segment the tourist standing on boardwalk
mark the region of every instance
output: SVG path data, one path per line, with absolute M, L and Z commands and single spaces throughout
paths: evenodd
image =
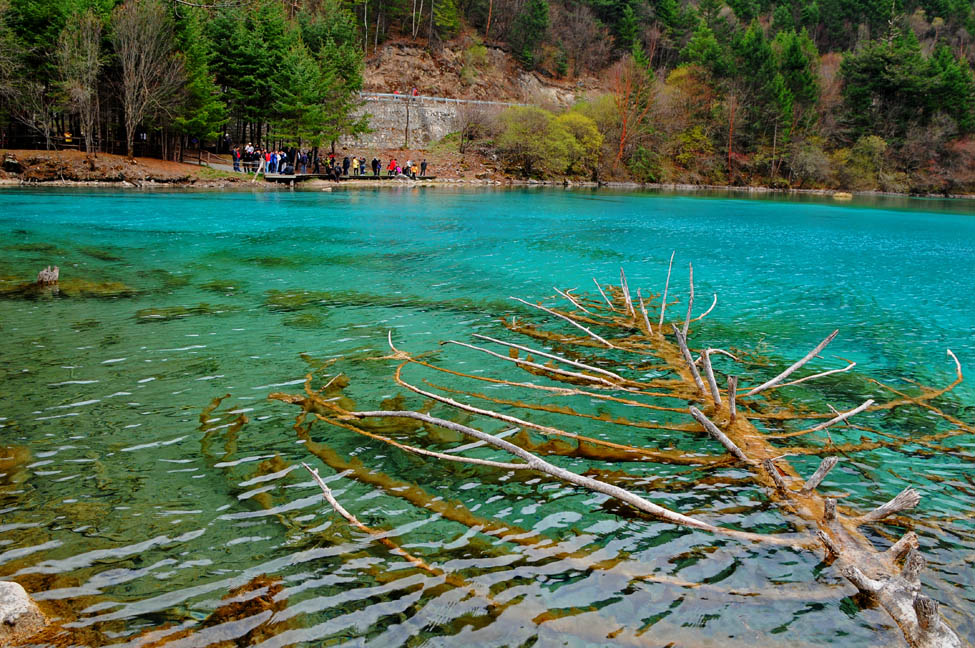
M 379 177 L 380 175 L 381 164 L 380 160 L 375 156 L 372 161 L 372 168 L 374 177 Z
M 421 177 L 425 177 L 426 175 L 427 166 L 428 166 L 427 162 L 424 158 L 420 164 L 420 173 Z
M 236 173 L 241 171 L 240 163 L 241 157 L 239 147 L 235 146 L 232 150 L 233 169 Z
M 352 172 L 353 176 L 359 176 L 359 162 L 358 157 L 353 157 L 351 163 Z
M 391 159 L 387 168 L 387 175 L 391 178 L 394 174 L 397 167 L 395 158 L 391 158 Z

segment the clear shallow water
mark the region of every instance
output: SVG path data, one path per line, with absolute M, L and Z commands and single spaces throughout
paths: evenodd
M 44 190 L 0 192 L 0 276 L 7 285 L 28 280 L 44 265 L 58 263 L 66 279 L 124 283 L 132 289 L 121 296 L 0 299 L 1 443 L 10 459 L 0 482 L 0 575 L 15 578 L 70 619 L 79 644 L 147 645 L 146 629 L 197 627 L 230 591 L 265 573 L 272 581 L 273 609 L 254 608 L 168 645 L 213 645 L 242 636 L 259 645 L 666 645 L 878 644 L 898 640 L 882 613 L 857 608 L 839 577 L 809 552 L 751 547 L 606 510 L 600 498 L 539 479 L 505 479 L 489 470 L 435 466 L 344 432 L 317 427 L 312 437 L 393 479 L 419 482 L 426 494 L 413 497 L 389 483 L 352 477 L 313 458 L 295 436 L 293 408 L 265 399 L 270 391 L 300 392 L 304 374 L 327 358 L 380 356 L 389 328 L 402 348 L 425 352 L 446 338 L 468 340 L 472 330 L 498 334 L 497 316 L 519 312 L 506 297 L 547 298 L 553 285 L 589 291 L 593 277 L 614 284 L 623 264 L 632 287 L 661 290 L 671 250 L 678 249 L 671 295 L 686 298 L 686 262 L 693 261 L 699 313 L 718 292 L 719 305 L 694 336 L 713 345 L 757 349 L 778 362 L 800 356 L 836 327 L 842 332 L 826 353 L 822 369 L 850 358 L 876 378 L 906 377 L 942 385 L 954 376 L 944 348 L 954 349 L 967 369 L 975 356 L 975 220 L 970 202 L 880 200 L 862 204 L 583 192 L 382 190 L 327 193 L 128 193 Z M 940 518 L 972 511 L 971 463 L 884 451 L 849 458 L 831 477 L 853 506 L 875 506 L 911 482 L 921 487 L 926 514 Z M 754 529 L 787 528 L 774 510 L 739 513 L 761 496 L 726 470 L 689 490 L 691 475 L 671 467 L 633 466 L 650 498 L 681 510 L 722 509 L 708 519 Z M 973 616 L 972 525 L 952 520 L 939 531 L 917 528 L 932 568 L 927 581 L 949 607 Z M 299 461 L 319 466 L 346 507 L 411 551 L 461 575 L 494 600 L 443 584 L 357 534 L 325 506 Z M 366 408 L 398 393 L 388 363 L 370 360 L 335 364 L 354 381 L 348 393 Z M 458 503 L 482 518 L 541 534 L 525 547 L 420 507 L 426 497 Z M 836 380 L 821 398 L 841 408 L 873 394 L 863 384 Z M 867 421 L 888 431 L 937 429 L 930 417 L 904 415 Z M 450 350 L 451 365 L 498 375 L 499 367 L 477 356 Z M 972 382 L 961 385 L 947 405 L 971 423 Z M 208 401 L 229 393 L 207 426 L 199 418 Z M 619 468 L 567 458 L 561 464 L 579 471 Z M 971 640 L 974 628 L 955 614 L 961 632 Z M 238 431 L 231 424 L 242 413 L 250 420 Z M 647 442 L 643 430 L 623 442 Z M 796 465 L 811 473 L 815 460 Z

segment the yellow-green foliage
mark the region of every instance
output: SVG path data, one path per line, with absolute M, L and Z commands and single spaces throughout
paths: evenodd
M 696 159 L 703 156 L 709 156 L 713 154 L 714 150 L 713 144 L 704 132 L 702 127 L 698 125 L 684 131 L 677 136 L 674 158 L 675 162 L 684 167 L 688 167 L 692 166 Z
M 506 109 L 499 118 L 500 131 L 494 143 L 508 166 L 520 170 L 525 177 L 558 175 L 576 173 L 590 168 L 597 155 L 603 140 L 594 121 L 579 112 L 569 112 L 557 117 L 553 113 L 537 107 L 517 107 Z
M 884 169 L 884 162 L 887 146 L 886 141 L 877 136 L 871 135 L 860 137 L 851 149 L 842 148 L 833 153 L 833 161 L 838 170 L 840 184 L 845 188 L 864 190 L 878 188 Z
M 476 68 L 482 68 L 487 62 L 488 50 L 483 44 L 476 43 L 464 50 L 464 65 Z
M 590 118 L 578 112 L 569 111 L 556 118 L 553 125 L 555 129 L 563 129 L 569 136 L 565 138 L 570 161 L 569 171 L 579 173 L 588 173 L 599 161 L 598 156 L 603 141 L 603 137 L 594 121 Z
M 488 59 L 488 51 L 486 47 L 478 42 L 465 49 L 463 53 L 463 65 L 461 71 L 461 80 L 464 85 L 469 85 L 473 83 L 479 72 L 487 63 Z

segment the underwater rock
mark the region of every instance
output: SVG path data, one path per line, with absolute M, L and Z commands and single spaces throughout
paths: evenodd
M 56 296 L 72 298 L 107 298 L 130 297 L 138 294 L 137 290 L 123 283 L 114 281 L 102 282 L 94 282 L 82 279 L 73 278 L 58 281 L 54 284 L 43 284 L 36 282 L 17 284 L 5 286 L 0 285 L 0 298 L 14 298 L 33 299 L 41 297 L 52 297 Z
M 317 313 L 300 313 L 286 319 L 283 323 L 286 326 L 305 329 L 315 329 L 320 328 L 324 325 L 324 321 Z
M 242 283 L 228 280 L 212 280 L 201 285 L 200 287 L 205 290 L 217 293 L 226 294 L 233 294 L 242 289 L 243 287 Z
M 205 303 L 201 303 L 195 306 L 182 306 L 160 307 L 141 309 L 136 313 L 136 317 L 141 321 L 166 321 L 193 316 L 204 315 L 216 315 L 236 311 L 235 307 L 220 305 L 212 305 Z
M 332 293 L 320 291 L 292 290 L 283 291 L 277 290 L 270 290 L 266 292 L 265 304 L 271 311 L 282 312 L 295 311 L 316 306 L 324 306 L 326 302 L 332 299 Z
M 86 255 L 99 260 L 110 262 L 117 262 L 124 261 L 124 258 L 114 253 L 109 250 L 92 246 L 79 247 L 79 251 Z
M 0 645 L 9 645 L 28 638 L 37 633 L 47 625 L 47 619 L 22 586 L 14 582 L 0 582 Z

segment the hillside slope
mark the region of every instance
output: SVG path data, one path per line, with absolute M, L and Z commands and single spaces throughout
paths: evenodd
M 395 39 L 382 43 L 376 51 L 371 51 L 365 61 L 364 78 L 364 91 L 390 94 L 395 91 L 405 94 L 415 88 L 422 95 L 546 105 L 563 108 L 571 105 L 581 96 L 600 87 L 597 78 L 585 77 L 572 81 L 549 78 L 537 72 L 524 70 L 503 47 L 480 44 L 468 35 L 461 35 L 445 43 L 433 53 L 427 49 L 425 40 Z

